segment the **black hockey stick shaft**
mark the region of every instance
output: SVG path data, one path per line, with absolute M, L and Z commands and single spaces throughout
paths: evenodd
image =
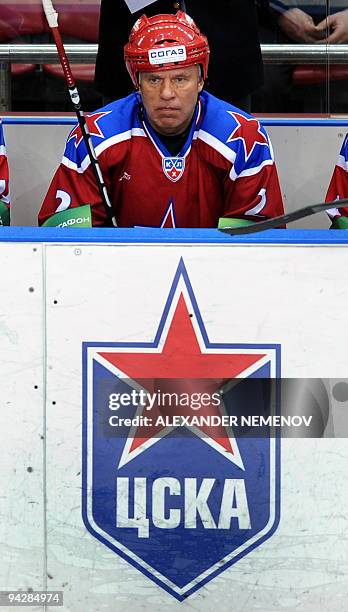
M 259 232 L 264 230 L 273 229 L 278 227 L 320 212 L 322 212 L 332 208 L 340 208 L 348 206 L 348 198 L 344 199 L 310 205 L 306 207 L 297 210 L 293 212 L 269 219 L 251 224 L 246 226 L 226 228 L 221 228 L 219 231 L 230 234 L 235 235 L 247 234 Z
M 67 57 L 59 29 L 58 24 L 58 15 L 53 6 L 51 0 L 42 0 L 44 10 L 57 50 L 67 85 L 72 105 L 74 109 L 91 164 L 92 169 L 108 219 L 115 228 L 117 224 L 113 211 L 112 206 L 101 170 L 91 138 L 86 119 L 81 106 L 80 96 L 73 77 L 69 61 Z

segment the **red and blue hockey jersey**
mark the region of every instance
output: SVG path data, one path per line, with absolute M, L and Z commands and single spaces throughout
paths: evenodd
M 0 225 L 5 225 L 9 224 L 9 210 L 10 206 L 9 187 L 9 174 L 8 163 L 6 154 L 6 150 L 2 126 L 1 120 L 0 122 L 0 203 Z
M 264 129 L 258 121 L 238 109 L 206 92 L 202 92 L 196 108 L 190 132 L 181 151 L 173 158 L 147 120 L 139 94 L 133 94 L 110 104 L 88 116 L 87 120 L 92 139 L 119 226 L 186 227 L 216 227 L 219 217 L 247 217 L 255 220 L 283 214 L 283 205 L 271 143 Z M 40 224 L 57 212 L 90 203 L 94 226 L 106 225 L 107 220 L 79 126 L 75 127 L 69 135 L 62 162 L 55 175 L 39 213 Z
M 347 134 L 340 151 L 339 157 L 334 170 L 330 183 L 326 197 L 326 201 L 328 202 L 340 199 L 348 198 L 348 134 Z M 348 207 L 339 209 L 334 208 L 327 211 L 331 218 L 338 216 L 348 216 Z

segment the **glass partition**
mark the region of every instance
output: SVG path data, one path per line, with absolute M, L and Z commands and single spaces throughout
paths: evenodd
M 328 73 L 327 92 L 329 103 L 329 111 L 332 113 L 348 113 L 348 57 L 344 64 L 336 64 L 332 58 L 331 47 L 332 44 L 348 44 L 348 4 L 346 0 L 333 0 L 328 2 L 327 36 L 328 50 Z
M 66 111 L 71 109 L 64 82 L 60 65 L 51 64 L 17 63 L 13 62 L 11 66 L 11 111 Z M 41 0 L 0 0 L 0 44 L 28 44 L 33 46 L 53 43 L 42 8 Z M 76 44 L 97 43 L 100 4 L 100 0 L 59 0 L 54 3 L 59 15 L 59 26 L 65 44 Z M 94 72 L 94 63 L 92 64 L 72 64 L 73 71 L 86 110 L 97 107 L 101 105 L 101 98 L 93 88 Z
M 263 88 L 253 95 L 253 112 L 290 113 L 348 113 L 347 88 L 348 63 L 338 64 L 332 58 L 331 45 L 348 44 L 348 5 L 346 0 L 307 0 L 301 3 L 295 0 L 269 1 L 269 10 L 261 17 L 259 25 L 260 42 L 268 44 L 299 45 L 313 45 L 314 49 L 319 45 L 325 45 L 326 49 L 325 57 L 317 62 L 292 64 L 284 63 L 265 65 L 265 80 Z
M 256 0 L 259 19 L 259 36 L 261 45 L 312 45 L 315 51 L 318 45 L 326 51 L 310 63 L 293 60 L 276 62 L 264 60 L 265 81 L 262 88 L 253 93 L 251 110 L 256 113 L 348 113 L 348 61 L 338 63 L 336 53 L 332 53 L 332 45 L 348 45 L 348 0 L 308 0 L 301 2 L 294 0 Z M 11 111 L 70 111 L 70 103 L 67 97 L 60 67 L 51 63 L 34 63 L 29 61 L 21 64 L 13 61 L 10 68 L 11 78 Z M 41 0 L 0 0 L 0 45 L 19 44 L 41 45 L 52 42 L 42 9 Z M 97 44 L 100 0 L 56 0 L 55 5 L 59 13 L 59 22 L 64 41 L 68 44 Z M 72 64 L 85 110 L 90 110 L 102 105 L 102 97 L 94 90 L 94 59 L 88 64 Z M 8 65 L 4 60 L 1 64 L 2 72 Z M 7 81 L 0 76 L 0 87 Z M 188 12 L 191 3 L 187 0 L 186 4 Z

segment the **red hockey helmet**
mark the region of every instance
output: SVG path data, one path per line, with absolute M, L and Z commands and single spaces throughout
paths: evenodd
M 128 42 L 124 48 L 124 55 L 127 69 L 136 88 L 139 86 L 138 77 L 138 72 L 150 72 L 174 69 L 183 66 L 201 65 L 203 80 L 207 77 L 210 50 L 207 38 L 200 31 L 192 19 L 184 11 L 179 11 L 175 14 L 161 14 L 149 18 L 143 14 L 133 26 Z

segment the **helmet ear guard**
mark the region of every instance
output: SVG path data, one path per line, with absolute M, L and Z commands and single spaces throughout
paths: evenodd
M 175 15 L 169 14 L 162 14 L 149 18 L 142 14 L 133 27 L 128 42 L 124 48 L 124 55 L 126 66 L 135 87 L 139 88 L 138 72 L 153 72 L 167 70 L 195 65 L 201 65 L 201 75 L 204 81 L 207 77 L 210 50 L 208 41 L 190 17 L 182 11 L 178 11 Z

